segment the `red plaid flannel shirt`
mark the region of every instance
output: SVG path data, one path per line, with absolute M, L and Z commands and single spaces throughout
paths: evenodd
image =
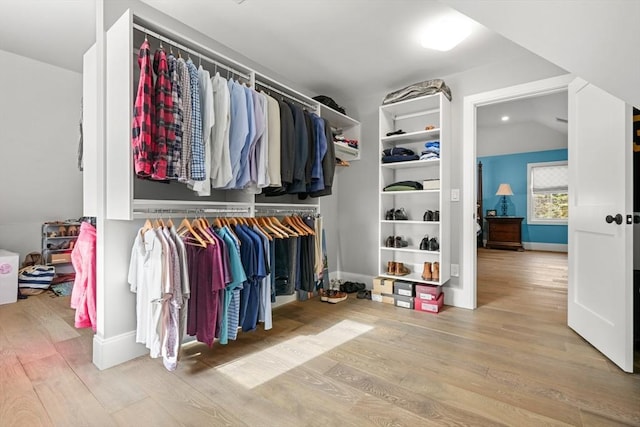
M 137 93 L 135 100 L 132 124 L 132 145 L 134 160 L 135 173 L 140 177 L 150 177 L 153 171 L 153 154 L 156 150 L 153 132 L 154 115 L 153 90 L 153 79 L 151 67 L 150 48 L 148 41 L 146 39 L 141 46 L 139 52 L 138 62 L 140 69 L 140 76 Z
M 155 149 L 153 161 L 153 169 L 151 178 L 157 180 L 162 180 L 167 179 L 167 158 L 168 150 L 173 148 L 176 138 L 173 123 L 174 119 L 173 112 L 172 84 L 170 79 L 166 54 L 161 48 L 155 51 L 153 68 L 156 75 L 155 88 L 155 120 L 153 132 L 155 139 Z

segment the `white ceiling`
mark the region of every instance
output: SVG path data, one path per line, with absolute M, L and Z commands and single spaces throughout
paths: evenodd
M 566 119 L 568 110 L 568 95 L 566 91 L 556 93 L 484 106 L 477 109 L 477 122 L 479 127 L 498 127 L 511 124 L 533 122 L 547 127 L 567 136 L 568 130 L 568 125 L 555 119 L 557 118 Z M 502 122 L 501 117 L 506 115 L 509 116 L 508 122 Z

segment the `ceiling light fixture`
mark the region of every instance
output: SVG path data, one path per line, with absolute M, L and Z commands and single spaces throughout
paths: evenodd
M 460 43 L 471 34 L 471 25 L 469 20 L 462 16 L 444 18 L 428 26 L 421 34 L 421 45 L 426 48 L 442 51 L 448 51 L 452 49 Z
M 508 121 L 510 118 L 511 117 L 504 115 L 506 116 L 502 116 L 501 119 L 504 122 Z

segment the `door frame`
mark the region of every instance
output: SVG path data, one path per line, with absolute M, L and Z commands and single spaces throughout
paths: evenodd
M 463 97 L 463 142 L 462 153 L 463 185 L 462 190 L 464 196 L 462 210 L 463 225 L 462 236 L 462 291 L 461 300 L 457 302 L 459 306 L 471 309 L 477 308 L 477 272 L 476 205 L 477 177 L 476 166 L 477 126 L 476 114 L 478 107 L 503 102 L 563 91 L 567 90 L 569 83 L 575 78 L 571 73 L 559 76 Z

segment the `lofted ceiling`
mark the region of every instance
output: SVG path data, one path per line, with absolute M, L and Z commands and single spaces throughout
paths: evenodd
M 306 91 L 331 96 L 343 104 L 345 96 L 368 92 L 390 92 L 412 83 L 453 74 L 496 61 L 516 57 L 526 52 L 514 43 L 472 21 L 472 35 L 451 52 L 441 52 L 425 49 L 419 45 L 417 32 L 420 26 L 445 16 L 459 13 L 435 0 L 244 0 L 141 0 L 149 5 L 179 20 L 284 77 Z M 95 41 L 95 2 L 91 0 L 0 0 L 0 49 L 80 72 L 83 54 Z
M 566 91 L 539 96 L 520 99 L 483 106 L 477 109 L 477 125 L 484 128 L 505 126 L 510 124 L 531 122 L 548 127 L 562 134 L 567 135 L 568 131 L 568 126 L 566 122 L 557 119 L 557 118 L 566 120 L 568 111 L 568 95 Z M 502 121 L 501 118 L 506 115 L 510 118 L 507 122 Z

